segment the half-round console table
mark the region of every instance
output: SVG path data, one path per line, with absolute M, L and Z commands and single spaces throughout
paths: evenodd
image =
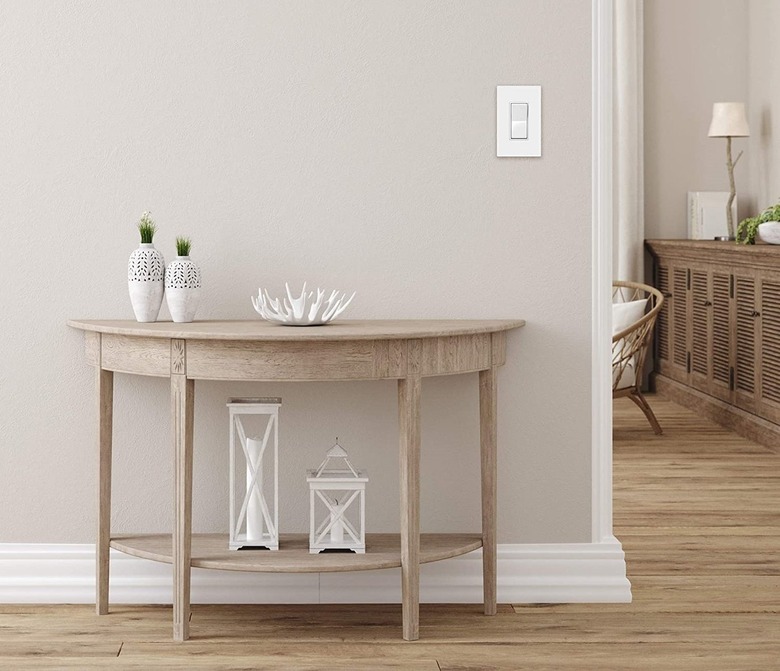
M 506 332 L 524 325 L 520 320 L 397 321 L 342 321 L 322 327 L 290 328 L 257 321 L 207 321 L 185 324 L 95 320 L 71 320 L 69 326 L 85 331 L 86 360 L 95 367 L 97 384 L 99 473 L 97 556 L 97 614 L 108 613 L 110 548 L 173 565 L 173 639 L 181 642 L 189 637 L 190 599 L 190 568 L 196 567 L 244 571 L 287 572 L 345 571 L 401 567 L 403 636 L 407 641 L 419 638 L 419 565 L 483 549 L 484 613 L 492 616 L 496 611 L 496 370 L 505 363 Z M 397 378 L 399 407 L 401 534 L 367 534 L 365 554 L 309 554 L 305 535 L 282 535 L 279 552 L 230 553 L 226 536 L 191 534 L 194 397 L 194 380 L 277 381 L 369 380 Z M 175 523 L 172 535 L 110 535 L 112 445 L 113 379 L 114 372 L 170 378 L 173 438 Z M 479 372 L 482 534 L 419 534 L 420 394 L 422 377 Z

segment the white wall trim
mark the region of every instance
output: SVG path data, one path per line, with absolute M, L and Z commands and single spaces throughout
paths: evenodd
M 598 544 L 613 537 L 612 502 L 612 404 L 611 381 L 611 293 L 612 269 L 613 200 L 613 0 L 592 0 L 592 191 L 592 440 L 592 541 Z
M 498 599 L 505 603 L 630 602 L 630 585 L 625 576 L 624 552 L 615 538 L 599 544 L 580 544 L 498 545 Z M 268 574 L 192 569 L 192 601 L 196 603 L 400 603 L 400 578 L 398 569 L 344 573 L 302 574 Z M 95 603 L 95 553 L 93 544 L 0 544 L 0 603 Z M 110 599 L 112 603 L 171 604 L 172 582 L 170 565 L 137 558 L 112 550 Z M 478 603 L 482 601 L 482 577 L 481 550 L 467 555 L 422 566 L 421 601 L 426 602 L 453 603 Z

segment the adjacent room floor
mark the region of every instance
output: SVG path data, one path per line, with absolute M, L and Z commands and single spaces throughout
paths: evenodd
M 114 607 L 110 617 L 97 618 L 90 606 L 0 606 L 0 668 L 149 669 L 271 669 L 278 670 L 393 669 L 436 671 L 507 669 L 606 670 L 780 670 L 780 456 L 659 398 L 650 398 L 666 434 L 654 436 L 641 413 L 626 399 L 615 403 L 615 532 L 624 544 L 635 598 L 632 604 L 502 606 L 496 618 L 483 618 L 479 606 L 423 606 L 420 642 L 401 642 L 399 606 L 193 606 L 192 640 L 184 645 L 170 642 L 170 607 Z

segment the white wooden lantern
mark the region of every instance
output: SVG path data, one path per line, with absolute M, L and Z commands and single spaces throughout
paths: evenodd
M 360 554 L 365 553 L 365 489 L 368 478 L 364 471 L 357 471 L 350 463 L 346 452 L 337 442 L 329 451 L 318 469 L 307 471 L 307 480 L 310 492 L 310 553 L 318 553 L 324 550 L 351 550 Z
M 229 548 L 233 550 L 252 547 L 261 547 L 277 551 L 279 546 L 278 522 L 278 420 L 281 398 L 232 398 L 227 405 L 230 417 L 230 525 Z

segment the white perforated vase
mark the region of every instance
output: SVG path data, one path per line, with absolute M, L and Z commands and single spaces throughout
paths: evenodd
M 165 275 L 165 292 L 169 311 L 174 322 L 192 322 L 200 302 L 201 286 L 201 274 L 197 265 L 187 256 L 178 256 L 168 265 Z
M 138 248 L 130 255 L 128 266 L 128 287 L 130 298 L 137 322 L 153 322 L 157 319 L 162 302 L 164 290 L 165 262 L 162 254 L 155 248 L 153 243 L 141 243 Z

